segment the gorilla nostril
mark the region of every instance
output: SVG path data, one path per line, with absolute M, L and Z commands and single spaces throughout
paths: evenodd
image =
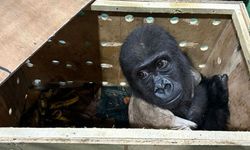
M 165 89 L 170 90 L 171 88 L 171 84 L 167 83 L 165 86 Z

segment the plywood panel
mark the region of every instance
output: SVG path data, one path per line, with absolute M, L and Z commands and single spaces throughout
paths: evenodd
M 156 19 L 155 23 L 161 25 L 175 37 L 178 43 L 180 43 L 184 41 L 187 43 L 186 46 L 180 48 L 187 54 L 193 63 L 194 67 L 199 68 L 199 65 L 202 64 L 206 63 L 206 61 L 209 55 L 212 51 L 217 41 L 226 25 L 228 20 L 229 20 L 227 16 L 220 16 L 216 15 L 212 16 L 206 15 L 177 15 L 173 16 L 173 15 L 166 18 L 161 17 Z M 179 18 L 179 22 L 173 25 L 170 21 L 172 17 L 177 17 Z M 208 46 L 208 49 L 202 51 L 201 48 L 205 46 Z M 214 20 L 215 21 L 221 22 L 217 25 L 213 25 Z M 197 23 L 192 25 L 192 21 L 197 21 Z
M 106 11 L 127 12 L 137 12 L 158 13 L 172 13 L 174 14 L 183 13 L 194 14 L 192 13 L 205 14 L 232 14 L 234 11 L 234 9 L 240 9 L 240 5 L 235 5 L 235 3 L 219 2 L 219 1 L 208 3 L 200 3 L 196 1 L 192 2 L 187 5 L 187 3 L 182 1 L 173 3 L 173 1 L 145 1 L 141 0 L 137 1 L 126 1 L 120 0 L 122 1 L 114 0 L 116 1 L 108 0 L 97 0 L 92 4 L 91 8 L 92 10 L 101 11 Z
M 92 0 L 52 0 L 54 1 L 48 0 L 35 1 L 31 0 L 20 1 L 12 0 L 1 0 L 0 11 L 1 16 L 0 25 L 0 39 L 1 47 L 0 62 L 0 66 L 4 67 L 13 72 L 30 56 L 51 36 L 74 16 L 78 12 L 86 5 Z M 6 79 L 7 75 L 1 73 L 0 82 Z
M 97 13 L 86 11 L 82 11 L 57 33 L 30 59 L 30 63 L 32 63 L 34 67 L 30 67 L 26 64 L 21 68 L 26 72 L 28 77 L 30 78 L 31 82 L 36 79 L 40 79 L 44 84 L 48 82 L 58 82 L 62 81 L 64 82 L 68 81 L 79 82 L 95 82 L 100 83 L 101 81 L 100 52 L 99 47 L 98 28 L 98 24 Z M 54 64 L 53 61 L 60 61 Z
M 119 64 L 119 56 L 121 45 L 124 40 L 131 31 L 137 27 L 142 24 L 142 18 L 134 17 L 132 22 L 127 22 L 125 19 L 125 15 L 123 16 L 111 13 L 100 13 L 99 18 L 99 29 L 101 58 L 101 62 L 104 63 L 112 65 L 112 68 L 106 69 L 104 68 L 102 74 L 103 72 L 103 81 L 107 81 L 111 85 L 119 85 L 119 83 L 124 81 L 121 70 Z M 102 16 L 105 16 L 105 14 L 108 15 L 108 19 L 104 20 Z
M 212 52 L 207 60 L 206 65 L 206 67 L 201 70 L 202 73 L 207 75 L 209 76 L 215 74 L 227 73 L 228 72 L 223 72 L 225 67 L 228 63 L 234 62 L 235 60 L 230 59 L 233 55 L 234 51 L 238 49 L 239 43 L 235 29 L 232 23 L 232 21 L 229 21 L 217 41 Z
M 250 80 L 248 72 L 247 71 L 246 72 L 247 68 L 243 57 L 242 54 L 240 59 L 241 61 L 231 73 L 229 77 L 229 94 L 230 92 L 229 101 L 230 111 L 229 128 L 232 130 L 249 130 L 250 128 L 250 100 L 249 102 L 250 96 L 249 92 L 250 90 Z
M 28 99 L 27 94 L 26 96 L 28 89 L 28 84 L 29 80 L 25 75 L 25 74 L 22 70 L 18 70 L 7 82 L 0 87 L 0 125 L 1 127 L 6 126 L 18 126 L 19 120 L 19 119 L 24 111 L 24 107 Z

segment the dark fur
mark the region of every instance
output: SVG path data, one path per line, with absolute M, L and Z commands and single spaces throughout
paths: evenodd
M 222 93 L 226 90 L 221 90 L 220 86 L 223 85 L 222 88 L 227 89 L 224 80 L 215 78 L 206 78 L 204 77 L 202 81 L 198 86 L 194 87 L 195 81 L 194 77 L 191 71 L 193 67 L 188 59 L 177 46 L 177 42 L 170 34 L 160 27 L 155 25 L 145 25 L 134 30 L 127 38 L 122 46 L 120 56 L 120 64 L 123 72 L 133 92 L 134 96 L 142 99 L 161 108 L 171 110 L 176 115 L 191 120 L 198 124 L 199 129 L 220 130 L 225 129 L 227 119 L 229 115 L 227 103 L 228 99 L 228 93 Z M 162 69 L 158 69 L 155 64 L 159 60 L 167 60 L 168 66 Z M 159 84 L 164 84 L 163 92 L 162 96 L 156 96 L 162 93 L 154 89 Z M 142 79 L 138 77 L 138 72 L 146 73 L 146 77 Z M 193 97 L 192 95 L 193 91 L 195 91 Z M 176 98 L 173 96 L 178 95 Z
M 212 130 L 225 130 L 227 129 L 226 124 L 227 124 L 227 120 L 230 114 L 228 104 L 228 99 L 229 95 L 228 90 L 228 77 L 225 73 L 224 75 L 216 75 L 210 78 L 205 78 L 203 79 L 201 84 L 202 84 L 206 85 L 208 93 L 208 99 L 207 110 L 205 114 L 204 113 L 205 118 L 204 121 L 201 126 L 201 129 Z

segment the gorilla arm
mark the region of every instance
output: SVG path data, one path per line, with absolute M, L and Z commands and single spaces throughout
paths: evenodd
M 169 129 L 182 130 L 191 130 L 191 128 L 196 128 L 197 125 L 195 123 L 176 116 L 170 111 L 166 109 L 163 109 L 154 105 L 150 104 L 143 100 L 132 96 L 130 99 L 128 115 L 129 117 L 129 122 L 131 127 L 140 128 L 152 128 L 163 129 L 165 128 Z

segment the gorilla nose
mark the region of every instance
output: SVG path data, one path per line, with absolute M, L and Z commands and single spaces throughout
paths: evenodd
M 162 89 L 160 90 L 165 90 L 169 91 L 172 87 L 171 82 L 167 79 L 163 77 L 156 76 L 154 79 L 155 89 L 155 90 L 159 90 Z

